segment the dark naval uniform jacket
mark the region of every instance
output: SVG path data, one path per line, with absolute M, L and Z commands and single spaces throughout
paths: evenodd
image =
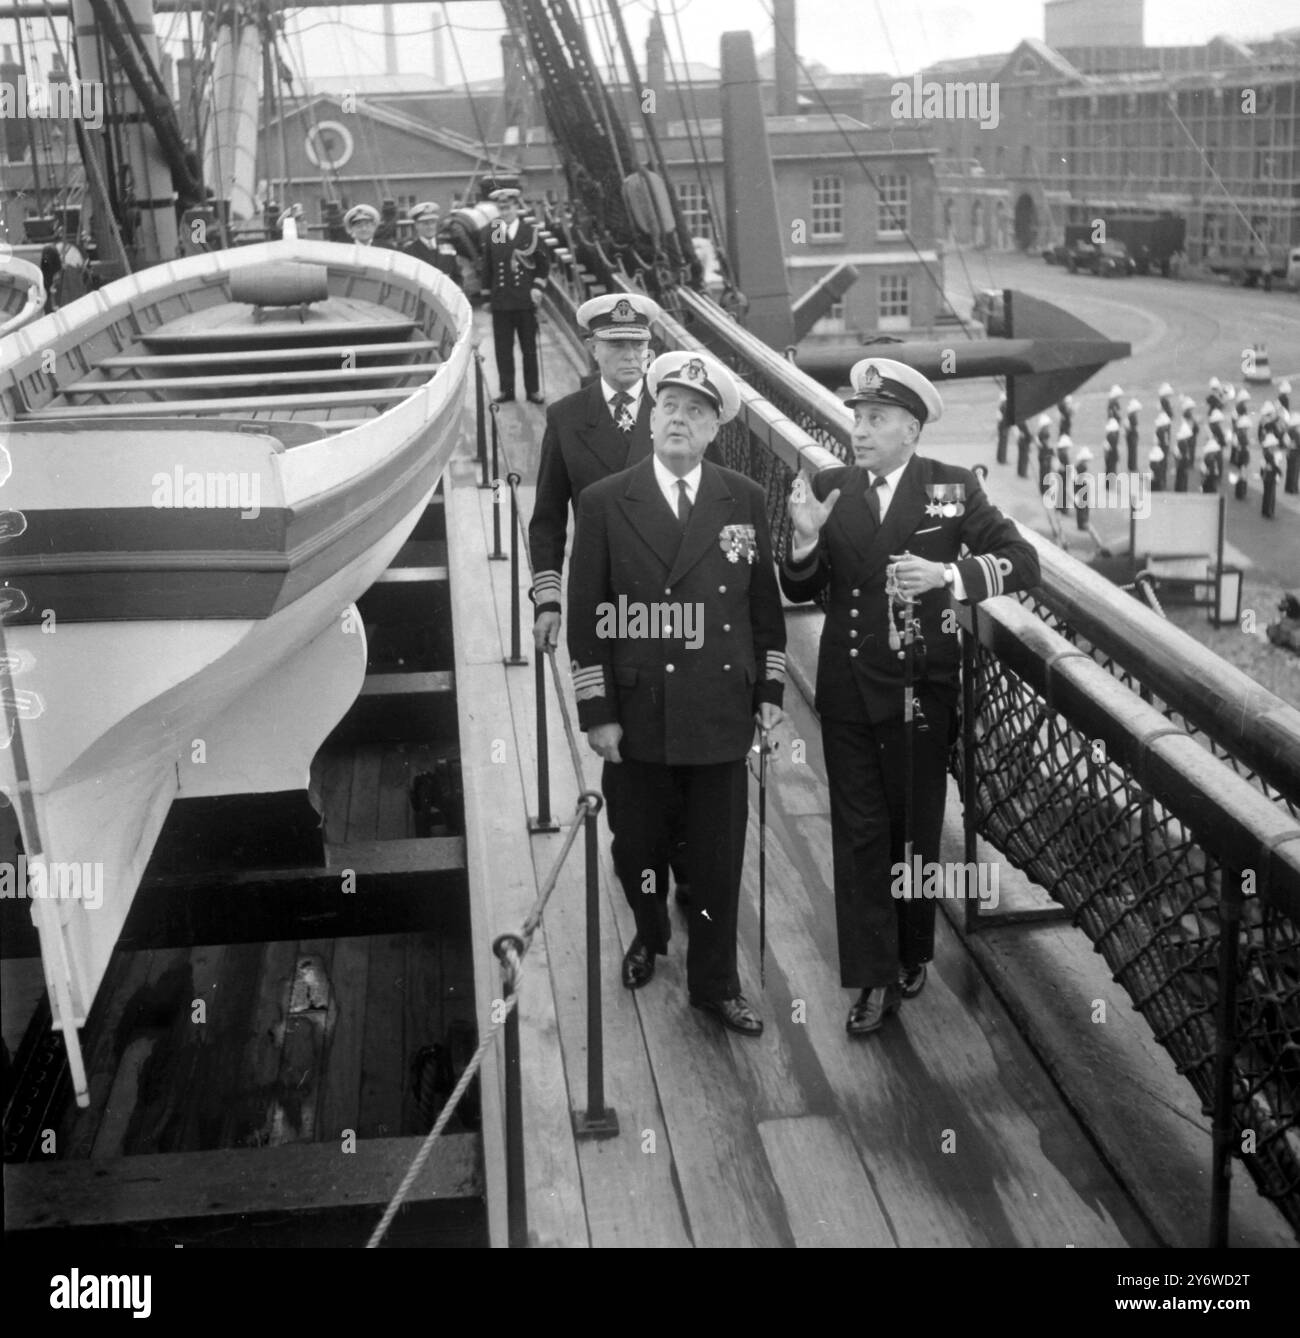
M 890 615 L 884 581 L 890 555 L 908 552 L 931 561 L 955 564 L 969 602 L 1026 589 L 1039 582 L 1039 565 L 1034 548 L 988 500 L 973 472 L 914 455 L 902 473 L 882 524 L 877 528 L 866 502 L 868 471 L 853 465 L 824 471 L 813 477 L 813 491 L 820 501 L 837 487 L 843 489 L 820 534 L 817 548 L 801 563 L 785 562 L 780 573 L 780 587 L 792 602 L 809 601 L 829 586 L 829 599 L 818 659 L 815 706 L 821 718 L 876 724 L 901 718 L 903 707 L 903 662 L 889 644 Z M 943 615 L 949 604 L 947 589 L 926 592 L 919 600 L 925 654 L 916 666 L 916 686 L 954 710 L 959 692 L 960 648 L 956 632 L 942 630 Z
M 616 425 L 605 400 L 600 376 L 592 383 L 553 403 L 547 410 L 533 513 L 529 526 L 529 542 L 534 574 L 533 594 L 537 612 L 560 611 L 561 577 L 570 507 L 588 486 L 651 456 L 650 414 L 653 403 L 643 380 L 635 426 L 626 433 Z
M 481 268 L 483 287 L 490 290 L 489 305 L 493 311 L 532 311 L 531 291 L 535 288 L 544 291 L 549 273 L 549 261 L 546 249 L 542 246 L 534 224 L 529 219 L 519 218 L 515 238 L 496 240 L 497 223 L 490 223 L 485 231 Z
M 684 532 L 659 489 L 651 457 L 632 468 L 585 488 L 581 495 L 569 586 L 568 643 L 581 728 L 616 722 L 622 726 L 621 754 L 631 760 L 675 766 L 706 766 L 743 760 L 754 740 L 754 713 L 762 701 L 781 705 L 785 675 L 785 626 L 774 568 L 763 491 L 752 480 L 704 460 L 697 498 Z M 688 604 L 700 610 L 692 647 L 684 636 L 637 635 L 628 613 Z
M 462 280 L 459 264 L 455 251 L 449 244 L 436 242 L 431 248 L 421 237 L 417 236 L 401 248 L 405 253 L 432 266 L 448 276 L 459 286 Z

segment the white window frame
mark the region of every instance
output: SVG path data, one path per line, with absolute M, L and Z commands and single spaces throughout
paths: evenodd
M 881 333 L 912 329 L 910 276 L 906 274 L 888 273 L 878 275 L 877 292 L 877 326 Z
M 673 184 L 676 198 L 689 232 L 694 236 L 704 237 L 711 241 L 715 241 L 708 208 L 707 197 L 701 184 L 697 181 L 683 181 Z
M 878 182 L 877 237 L 903 237 L 907 232 L 910 222 L 910 177 L 906 174 L 891 173 L 880 175 Z
M 838 173 L 812 177 L 810 192 L 810 223 L 809 240 L 819 242 L 839 241 L 844 239 L 844 213 L 845 201 L 844 178 Z

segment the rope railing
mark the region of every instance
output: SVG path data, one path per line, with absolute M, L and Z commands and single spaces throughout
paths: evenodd
M 1104 957 L 1211 1117 L 1213 1178 L 1209 1239 L 1226 1244 L 1230 1156 L 1235 1155 L 1300 1236 L 1300 713 L 1046 540 L 1023 530 L 1038 550 L 1043 579 L 1036 591 L 965 610 L 965 734 L 951 764 L 966 800 L 967 860 L 974 860 L 977 834 L 1042 886 Z M 787 543 L 786 497 L 796 469 L 847 460 L 851 417 L 839 401 L 697 294 L 681 289 L 661 333 L 670 347 L 708 347 L 744 381 L 742 414 L 718 435 L 723 462 L 764 486 L 776 552 Z M 969 928 L 1035 921 L 1042 911 L 968 915 Z M 576 294 L 570 278 L 547 298 L 571 328 Z M 762 397 L 776 418 L 761 418 L 748 391 Z

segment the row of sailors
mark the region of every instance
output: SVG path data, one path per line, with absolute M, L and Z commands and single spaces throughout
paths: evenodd
M 414 226 L 416 235 L 411 241 L 399 247 L 395 236 L 380 234 L 381 215 L 372 205 L 362 203 L 354 206 L 345 213 L 343 221 L 351 240 L 357 245 L 385 247 L 400 250 L 435 267 L 460 284 L 462 277 L 456 250 L 449 240 L 439 236 L 442 224 L 441 207 L 435 202 L 425 200 L 408 209 L 408 217 Z
M 1285 471 L 1285 491 L 1300 493 L 1300 410 L 1291 410 L 1289 381 L 1279 383 L 1276 404 L 1267 400 L 1254 420 L 1248 410 L 1250 395 L 1244 387 L 1236 391 L 1212 378 L 1209 396 L 1208 437 L 1201 464 L 1201 489 L 1216 492 L 1222 472 L 1222 451 L 1227 450 L 1235 496 L 1245 498 L 1252 431 L 1265 457 L 1261 476 L 1267 498 L 1277 482 L 1271 470 Z M 1156 440 L 1147 460 L 1155 488 L 1163 489 L 1171 456 L 1175 465 L 1174 491 L 1187 491 L 1189 475 L 1196 462 L 1200 426 L 1195 417 L 1195 402 L 1185 395 L 1178 406 L 1181 420 L 1175 434 L 1173 426 L 1173 390 L 1167 383 L 1159 388 L 1162 408 L 1155 420 Z M 1140 402 L 1132 398 L 1122 412 L 1126 422 L 1121 424 L 1122 388 L 1115 384 L 1110 390 L 1106 434 L 1105 469 L 1110 476 L 1119 471 L 1119 436 L 1125 437 L 1128 473 L 1138 472 Z M 1058 405 L 1061 436 L 1057 449 L 1063 471 L 1069 472 L 1074 402 L 1068 395 Z M 1045 413 L 1037 419 L 1040 484 L 1052 467 L 1051 420 Z M 1018 474 L 1027 478 L 1031 437 L 1026 424 L 1018 426 Z M 1006 463 L 1008 428 L 1005 395 L 1000 403 L 998 426 L 998 462 Z M 1223 406 L 1231 402 L 1235 408 L 1231 428 Z M 1265 514 L 1273 513 L 1270 499 Z

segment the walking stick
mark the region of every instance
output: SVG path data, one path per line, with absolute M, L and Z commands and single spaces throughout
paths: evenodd
M 766 817 L 767 760 L 770 749 L 768 730 L 760 725 L 759 802 L 759 827 L 760 833 L 759 856 L 759 923 L 760 945 L 760 988 L 765 990 L 765 911 L 766 857 L 765 853 Z
M 916 891 L 913 884 L 914 814 L 914 742 L 916 730 L 929 731 L 915 691 L 915 655 L 918 644 L 924 650 L 917 611 L 917 601 L 904 591 L 899 580 L 896 563 L 887 567 L 886 591 L 890 612 L 889 646 L 903 661 L 905 744 L 904 775 L 904 832 L 905 900 L 910 900 Z

